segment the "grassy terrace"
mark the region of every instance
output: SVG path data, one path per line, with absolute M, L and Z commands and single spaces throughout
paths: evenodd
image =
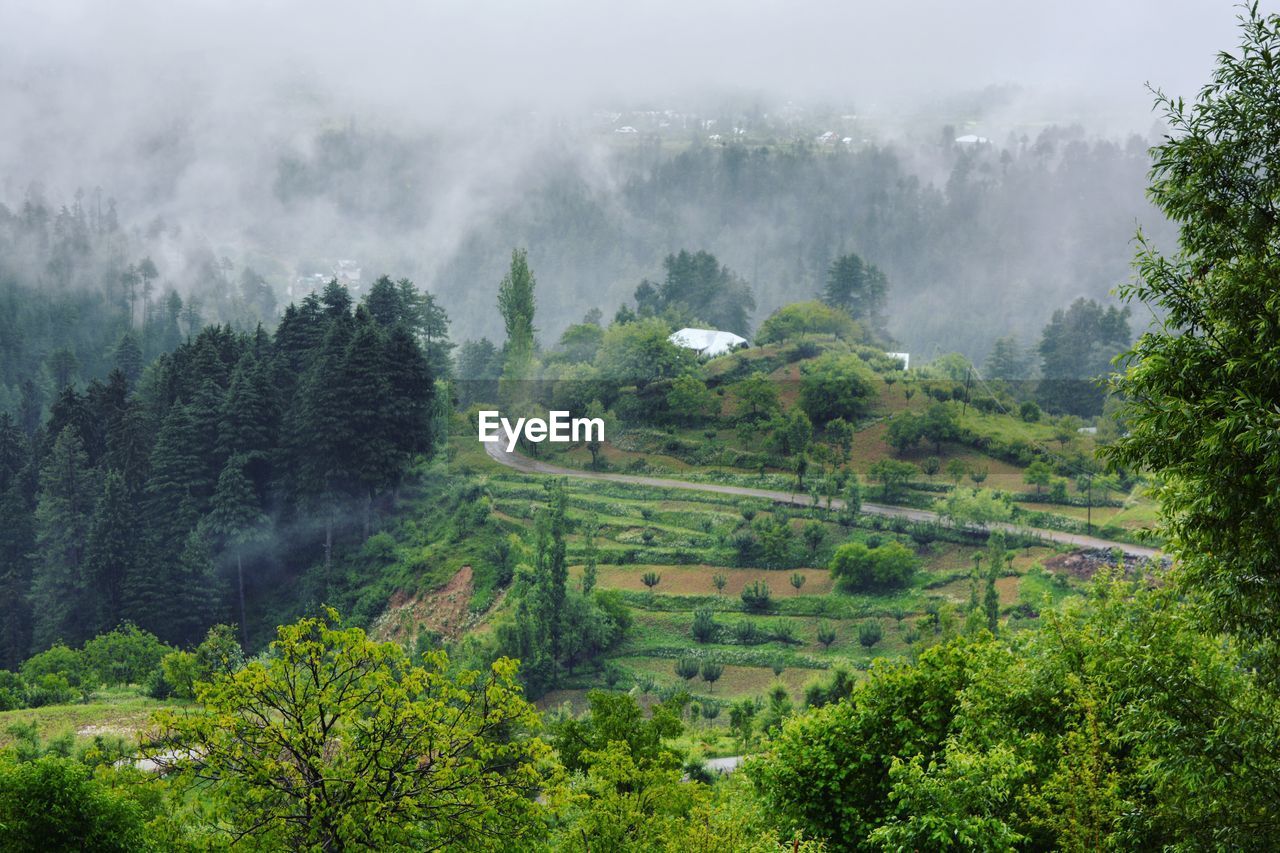
M 725 495 L 568 479 L 569 518 L 577 524 L 569 542 L 572 582 L 580 580 L 585 545 L 581 531 L 589 518 L 597 523 L 598 588 L 620 591 L 635 620 L 629 637 L 609 662 L 621 687 L 638 684 L 651 690 L 682 684 L 673 664 L 683 655 L 723 664 L 721 679 L 710 685 L 697 677 L 684 683 L 696 697 L 721 701 L 760 695 L 781 682 L 798 702 L 807 683 L 838 662 L 863 671 L 877 658 L 902 659 L 932 640 L 931 609 L 946 619 L 963 619 L 957 608 L 969 602 L 973 556 L 986 548 L 941 540 L 919 545 L 905 528 L 896 532 L 890 522 L 863 516 L 857 527 L 847 528 L 820 508 L 787 508 Z M 855 594 L 837 589 L 826 567 L 833 549 L 844 541 L 897 540 L 915 549 L 923 564 L 908 588 L 881 595 Z M 1010 572 L 996 583 L 1004 621 L 1011 627 L 1030 623 L 1044 601 L 1069 595 L 1078 581 L 1045 573 L 1040 567 L 1056 550 L 1040 545 L 1016 550 Z M 488 460 L 473 441 L 461 436 L 454 446 L 455 461 L 481 475 L 497 514 L 512 524 L 528 526 L 544 497 L 543 476 L 520 474 Z M 792 561 L 780 568 L 737 566 L 728 539 L 746 524 L 747 514 L 754 520 L 783 518 L 794 536 Z M 580 703 L 586 689 L 602 682 L 603 672 L 576 672 L 568 689 L 550 694 L 543 704 Z M 755 581 L 767 584 L 773 596 L 768 613 L 747 613 L 739 593 Z M 693 616 L 700 607 L 710 609 L 718 629 L 712 642 L 697 642 L 692 633 Z M 883 637 L 868 649 L 858 641 L 861 625 L 878 621 Z M 815 522 L 823 528 L 822 542 L 814 549 L 802 541 L 803 528 Z M 754 625 L 756 637 L 745 643 L 738 636 L 742 622 Z M 831 629 L 836 637 L 828 647 L 818 640 L 819 628 Z M 652 572 L 661 578 L 651 590 L 641 579 Z M 805 579 L 798 591 L 791 583 L 793 573 Z M 723 590 L 716 589 L 715 576 L 723 576 Z

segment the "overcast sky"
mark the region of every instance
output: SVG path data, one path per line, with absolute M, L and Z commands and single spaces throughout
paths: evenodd
M 1236 9 L 1222 0 L 963 0 L 786 0 L 602 2 L 598 0 L 430 3 L 395 0 L 340 4 L 298 0 L 247 3 L 209 0 L 7 0 L 0 15 L 0 72 L 8 86 L 34 72 L 73 72 L 88 102 L 71 106 L 138 104 L 201 84 L 200 95 L 254 98 L 282 82 L 306 81 L 365 109 L 390 108 L 417 114 L 453 109 L 458 103 L 570 110 L 590 101 L 669 98 L 707 90 L 756 92 L 796 99 L 831 99 L 871 106 L 996 84 L 1017 84 L 1050 95 L 1064 94 L 1095 99 L 1101 111 L 1130 110 L 1146 121 L 1145 80 L 1188 94 L 1204 80 L 1216 50 L 1233 44 Z

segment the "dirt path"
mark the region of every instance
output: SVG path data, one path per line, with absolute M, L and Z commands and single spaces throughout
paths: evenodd
M 524 473 L 572 477 L 580 479 L 598 480 L 661 488 L 690 490 L 764 499 L 778 503 L 809 507 L 812 502 L 808 495 L 798 495 L 780 491 L 706 483 L 697 483 L 670 479 L 605 472 L 587 471 L 556 466 L 503 450 L 497 442 L 485 443 L 485 450 L 496 462 Z M 1037 536 L 1044 540 L 1082 548 L 1119 548 L 1127 555 L 1143 558 L 1157 557 L 1160 553 L 1158 549 L 1107 540 L 1087 535 L 998 523 L 989 526 L 994 529 Z M 862 503 L 862 513 L 926 522 L 942 522 L 941 517 L 936 512 L 868 503 Z M 832 508 L 844 508 L 844 501 L 837 499 L 832 501 Z

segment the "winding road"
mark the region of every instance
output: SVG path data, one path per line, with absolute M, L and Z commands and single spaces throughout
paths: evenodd
M 498 463 L 523 473 L 569 477 L 671 489 L 689 490 L 756 498 L 797 506 L 811 506 L 810 497 L 779 491 L 709 483 L 698 483 L 671 479 L 606 472 L 588 471 L 553 465 L 503 450 L 498 441 L 484 444 L 487 454 Z M 1086 535 L 995 522 L 987 527 L 991 529 L 1036 536 L 1044 540 L 1085 549 L 1121 549 L 1126 555 L 1139 558 L 1156 558 L 1162 555 L 1158 549 L 1108 540 Z M 863 502 L 861 512 L 868 514 L 925 522 L 942 522 L 941 516 L 935 512 Z M 832 508 L 844 508 L 844 501 L 834 498 Z

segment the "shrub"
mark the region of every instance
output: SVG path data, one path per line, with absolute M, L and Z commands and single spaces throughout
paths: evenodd
M 860 326 L 842 309 L 830 307 L 818 300 L 788 304 L 778 309 L 761 324 L 755 336 L 756 343 L 760 345 L 779 342 L 805 334 L 830 334 L 842 340 L 850 341 L 862 338 L 864 334 Z
M 890 541 L 873 550 L 858 542 L 847 543 L 837 548 L 830 565 L 830 571 L 845 589 L 862 592 L 904 587 L 914 574 L 920 562 L 911 550 L 896 541 Z
M 837 638 L 835 630 L 829 625 L 825 623 L 820 623 L 817 629 L 817 640 L 825 648 L 829 649 Z
M 734 624 L 734 636 L 738 643 L 742 645 L 755 645 L 764 641 L 764 635 L 753 621 L 744 619 Z
M 814 424 L 821 426 L 837 418 L 852 422 L 866 413 L 876 393 L 874 382 L 875 376 L 867 366 L 855 355 L 828 353 L 802 367 L 799 404 Z
M 173 649 L 153 635 L 130 623 L 89 640 L 85 645 L 82 653 L 86 667 L 93 672 L 98 680 L 107 685 L 141 684 L 159 665 L 162 658 Z
M 779 621 L 774 625 L 771 633 L 773 639 L 780 642 L 789 644 L 797 642 L 795 625 L 788 621 Z
M 119 851 L 153 849 L 146 836 L 145 825 L 146 816 L 135 801 L 129 800 L 128 791 L 96 779 L 88 767 L 74 760 L 53 756 L 45 756 L 29 762 L 0 762 L 0 850 L 80 850 Z
M 46 675 L 60 675 L 70 686 L 91 689 L 97 685 L 92 684 L 95 677 L 88 667 L 83 653 L 61 644 L 57 644 L 45 651 L 31 657 L 22 666 L 22 676 L 29 684 Z
M 765 612 L 771 607 L 771 592 L 767 584 L 761 581 L 756 581 L 744 587 L 740 595 L 742 601 L 747 610 L 753 612 Z
M 648 571 L 641 575 L 642 583 L 651 591 L 660 583 L 661 577 L 657 572 L 652 571 Z
M 0 670 L 0 711 L 16 710 L 24 706 L 26 698 L 26 686 L 19 674 L 5 670 Z
M 718 626 L 714 619 L 710 608 L 699 608 L 695 610 L 691 630 L 693 638 L 700 643 L 708 643 L 714 640 L 718 632 Z
M 1019 409 L 1019 415 L 1024 422 L 1030 423 L 1034 423 L 1039 421 L 1043 412 L 1038 405 L 1032 401 L 1027 401 L 1022 403 Z
M 713 661 L 707 660 L 702 663 L 701 669 L 701 673 L 703 680 L 713 687 L 714 683 L 720 678 L 723 672 L 723 665 Z
M 676 662 L 674 666 L 674 671 L 678 676 L 687 681 L 692 679 L 698 676 L 700 672 L 700 666 L 698 660 L 694 658 L 681 656 Z
M 869 620 L 859 624 L 858 635 L 859 643 L 865 648 L 871 648 L 881 641 L 883 637 L 883 630 L 881 624 L 876 620 Z
M 27 681 L 27 686 L 24 698 L 26 705 L 33 708 L 49 705 L 67 704 L 73 701 L 80 695 L 78 690 L 71 685 L 66 677 L 58 673 L 48 673 Z

